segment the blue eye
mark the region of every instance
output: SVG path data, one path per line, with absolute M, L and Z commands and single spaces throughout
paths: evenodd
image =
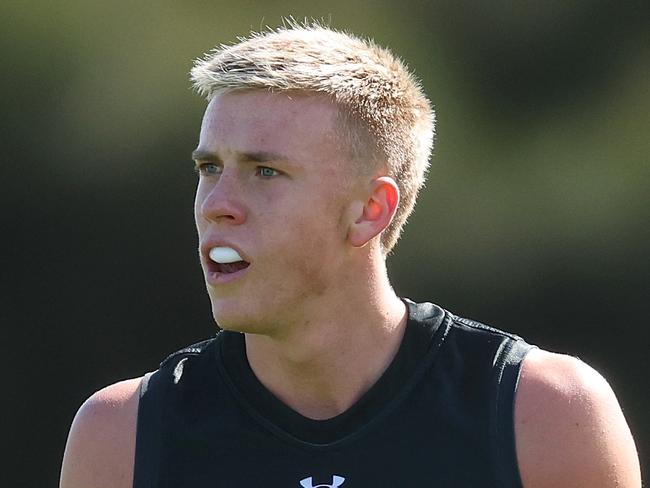
M 196 165 L 196 172 L 203 176 L 210 176 L 219 175 L 221 172 L 221 167 L 214 163 L 204 163 Z
M 271 177 L 279 175 L 278 171 L 272 168 L 266 167 L 259 167 L 258 170 L 260 176 L 265 177 Z

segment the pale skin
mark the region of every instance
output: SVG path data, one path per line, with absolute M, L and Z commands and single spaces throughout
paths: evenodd
M 399 200 L 398 187 L 382 168 L 352 180 L 344 153 L 338 148 L 334 127 L 337 108 L 327 100 L 314 96 L 250 92 L 224 94 L 212 100 L 205 113 L 196 157 L 200 172 L 195 208 L 201 259 L 215 319 L 225 328 L 245 332 L 249 363 L 261 382 L 279 398 L 306 418 L 327 419 L 347 410 L 380 377 L 399 347 L 406 323 L 406 309 L 390 286 L 378 238 L 392 219 Z M 575 358 L 534 349 L 525 359 L 515 405 L 515 425 L 518 461 L 525 488 L 570 488 L 641 487 L 640 470 L 634 442 L 612 389 L 596 371 Z M 60 488 L 131 488 L 140 377 L 116 383 L 92 395 L 81 407 L 71 427 L 62 467 Z M 240 279 L 226 284 L 210 283 L 205 247 L 222 240 L 238 248 L 252 265 Z

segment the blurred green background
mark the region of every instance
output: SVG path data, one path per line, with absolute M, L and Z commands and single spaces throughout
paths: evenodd
M 650 452 L 648 368 L 649 324 L 650 69 L 649 4 L 644 1 L 559 1 L 529 2 L 448 0 L 432 1 L 315 1 L 308 5 L 293 1 L 105 1 L 4 1 L 0 6 L 0 53 L 3 61 L 1 142 L 3 286 L 1 300 L 5 452 L 1 486 L 56 486 L 67 430 L 79 403 L 101 386 L 154 369 L 166 353 L 215 333 L 198 263 L 192 209 L 195 177 L 189 155 L 196 143 L 205 102 L 191 92 L 187 76 L 192 60 L 217 44 L 282 21 L 282 16 L 313 17 L 391 47 L 419 76 L 438 113 L 437 144 L 428 183 L 389 265 L 395 289 L 413 299 L 434 301 L 457 313 L 515 332 L 542 347 L 579 356 L 602 372 L 613 384 L 636 439 L 643 464 Z

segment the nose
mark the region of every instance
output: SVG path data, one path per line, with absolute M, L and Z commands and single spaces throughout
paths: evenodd
M 211 222 L 238 225 L 245 223 L 247 212 L 242 200 L 242 192 L 236 180 L 235 176 L 224 172 L 216 181 L 212 181 L 208 178 L 199 182 L 197 190 L 195 206 L 197 220 L 200 218 Z

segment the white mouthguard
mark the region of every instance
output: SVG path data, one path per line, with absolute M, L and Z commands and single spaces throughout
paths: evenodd
M 213 247 L 209 252 L 209 256 L 211 260 L 217 263 L 224 264 L 232 263 L 244 260 L 241 257 L 238 252 L 233 249 L 229 247 Z

